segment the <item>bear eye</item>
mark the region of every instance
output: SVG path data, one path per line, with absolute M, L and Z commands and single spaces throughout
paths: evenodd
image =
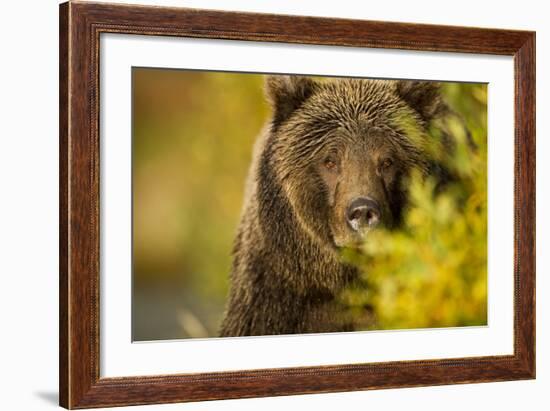
M 389 158 L 383 160 L 381 165 L 383 169 L 386 169 L 392 166 L 393 165 L 393 161 Z
M 325 168 L 330 171 L 332 171 L 336 170 L 337 166 L 337 165 L 336 161 L 331 158 L 326 158 L 323 163 Z

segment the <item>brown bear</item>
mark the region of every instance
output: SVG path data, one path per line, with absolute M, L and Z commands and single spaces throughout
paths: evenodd
M 234 245 L 229 297 L 220 332 L 221 336 L 241 336 L 348 331 L 355 329 L 354 319 L 347 316 L 336 298 L 343 288 L 352 284 L 359 276 L 356 268 L 342 261 L 341 249 L 362 243 L 371 229 L 380 224 L 390 228 L 398 226 L 407 203 L 406 177 L 413 168 L 446 180 L 446 172 L 430 155 L 430 147 L 434 146 L 432 129 L 435 122 L 449 110 L 440 96 L 439 84 L 434 82 L 354 79 L 336 79 L 324 81 L 298 76 L 267 76 L 266 93 L 273 112 L 270 122 L 257 140 L 246 186 L 242 215 Z M 439 140 L 443 147 L 450 146 L 445 132 Z

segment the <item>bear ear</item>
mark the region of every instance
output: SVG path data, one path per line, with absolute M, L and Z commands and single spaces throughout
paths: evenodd
M 279 124 L 285 120 L 309 98 L 315 91 L 318 87 L 318 83 L 309 78 L 301 76 L 275 75 L 271 75 L 266 78 L 265 85 L 265 90 L 267 98 L 273 108 L 274 114 L 274 124 Z
M 440 85 L 438 82 L 426 81 L 416 81 L 402 80 L 397 82 L 397 94 L 427 122 L 428 122 L 441 113 L 445 109 L 445 105 L 442 100 L 440 92 Z

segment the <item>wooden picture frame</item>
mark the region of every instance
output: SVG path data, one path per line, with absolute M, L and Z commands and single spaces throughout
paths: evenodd
M 330 392 L 527 379 L 535 378 L 535 32 L 321 18 L 226 12 L 173 8 L 69 2 L 60 5 L 60 335 L 60 405 L 67 408 L 84 408 Z M 451 359 L 407 361 L 377 363 L 169 375 L 145 377 L 99 378 L 99 260 L 100 246 L 99 195 L 99 53 L 101 33 L 109 33 L 258 41 L 446 52 L 476 53 L 513 56 L 515 76 L 515 149 L 514 328 L 514 355 Z

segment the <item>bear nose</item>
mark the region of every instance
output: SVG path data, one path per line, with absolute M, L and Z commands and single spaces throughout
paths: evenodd
M 365 227 L 374 227 L 379 223 L 381 215 L 380 207 L 376 201 L 368 197 L 360 197 L 353 200 L 349 206 L 346 214 L 348 225 L 356 232 Z

